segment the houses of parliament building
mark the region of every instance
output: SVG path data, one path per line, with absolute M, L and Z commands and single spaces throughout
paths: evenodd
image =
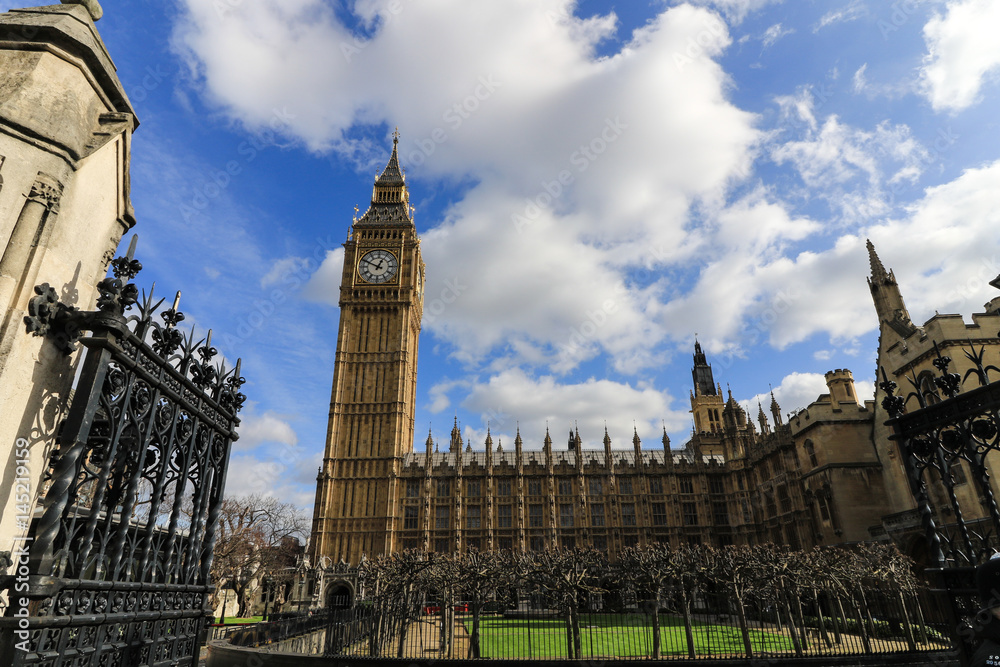
M 729 394 L 725 397 L 707 356 L 695 341 L 690 399 L 694 425 L 690 441 L 674 450 L 666 434 L 651 448 L 633 433 L 631 447 L 616 447 L 606 431 L 600 443 L 585 443 L 577 430 L 554 439 L 548 432 L 509 443 L 494 442 L 488 433 L 481 449 L 463 441 L 457 422 L 446 445 L 428 436 L 422 451 L 413 451 L 415 386 L 425 269 L 396 148 L 397 136 L 389 162 L 375 182 L 370 208 L 354 222 L 346 245 L 340 300 L 341 309 L 326 449 L 318 479 L 310 551 L 313 564 L 325 560 L 353 565 L 362 559 L 407 549 L 443 552 L 591 547 L 609 551 L 656 542 L 723 545 L 774 542 L 797 548 L 890 539 L 920 562 L 926 547 L 908 481 L 877 390 L 875 400 L 859 400 L 851 371 L 840 369 L 826 373 L 827 393 L 785 417 L 774 397 L 752 417 Z M 880 326 L 878 364 L 902 386 L 910 376 L 931 394 L 937 390 L 926 378 L 933 372 L 934 345 L 953 359 L 953 370 L 964 377 L 971 363 L 961 351 L 968 345 L 982 346 L 993 365 L 1000 359 L 1000 297 L 993 300 L 967 324 L 960 315 L 936 315 L 919 327 L 910 320 L 897 282 L 869 242 L 870 288 Z M 972 483 L 956 487 L 972 514 L 982 510 Z

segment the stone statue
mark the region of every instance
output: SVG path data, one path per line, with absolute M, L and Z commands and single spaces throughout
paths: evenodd
M 61 4 L 79 4 L 84 6 L 90 14 L 92 19 L 95 21 L 99 20 L 103 14 L 103 9 L 97 0 L 61 0 Z

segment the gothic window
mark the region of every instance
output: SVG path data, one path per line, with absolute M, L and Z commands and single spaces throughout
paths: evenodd
M 684 525 L 693 526 L 698 524 L 698 520 L 697 507 L 695 503 L 682 503 L 682 510 Z
M 480 538 L 467 538 L 466 544 L 467 550 L 480 550 Z
M 445 530 L 449 529 L 450 509 L 446 506 L 437 506 L 435 510 L 435 528 L 439 530 Z
M 633 494 L 633 483 L 631 477 L 624 477 L 619 479 L 619 491 L 620 495 L 629 495 Z
M 558 493 L 563 496 L 572 495 L 572 480 L 564 479 L 560 479 L 558 483 Z
M 663 526 L 667 525 L 667 515 L 665 503 L 652 503 L 651 505 L 652 519 L 653 526 Z
M 468 480 L 466 484 L 467 497 L 479 497 L 481 494 L 481 484 L 480 480 Z
M 784 451 L 785 461 L 785 465 L 786 469 L 792 470 L 796 470 L 799 468 L 799 464 L 797 452 L 794 448 Z
M 542 489 L 541 480 L 528 480 L 528 494 L 532 496 L 538 496 L 542 495 Z
M 636 526 L 636 516 L 635 505 L 631 503 L 621 505 L 622 523 L 623 526 Z
M 602 480 L 599 478 L 589 478 L 589 495 L 601 496 L 603 492 Z
M 512 488 L 512 483 L 510 479 L 501 479 L 498 483 L 498 495 L 504 497 L 510 496 Z
M 745 490 L 745 486 L 743 476 L 741 475 L 737 477 L 738 487 L 738 489 L 741 491 Z
M 964 469 L 964 464 L 960 461 L 956 461 L 950 465 L 950 471 L 952 475 L 952 480 L 954 485 L 959 485 L 967 482 L 967 478 Z
M 405 507 L 404 524 L 404 529 L 417 529 L 418 525 L 418 507 Z
M 742 500 L 741 503 L 741 507 L 743 518 L 744 523 L 751 523 L 752 517 L 749 506 L 746 500 Z
M 683 476 L 679 478 L 679 483 L 680 493 L 689 494 L 693 493 L 693 482 L 690 476 Z
M 574 520 L 573 505 L 569 503 L 560 504 L 560 526 L 566 528 L 572 528 L 574 524 Z
M 508 550 L 508 551 L 513 549 L 513 539 L 510 537 L 499 537 L 497 541 L 498 548 L 501 550 Z
M 412 498 L 419 497 L 420 493 L 420 480 L 408 480 L 406 490 L 407 488 L 407 497 Z
M 721 494 L 725 493 L 724 482 L 721 477 L 714 476 L 709 478 L 709 487 L 710 493 L 717 494 Z
M 633 548 L 638 546 L 638 535 L 627 534 L 623 536 L 623 543 L 624 547 L 628 548 L 632 547 Z
M 512 525 L 512 505 L 500 505 L 498 509 L 499 512 L 498 517 L 498 528 L 510 528 Z
M 726 526 L 730 523 L 729 518 L 728 505 L 724 502 L 715 502 L 713 505 L 713 517 L 715 525 Z
M 777 513 L 775 501 L 773 494 L 769 493 L 765 493 L 765 501 L 767 512 L 767 517 L 774 517 Z
M 604 536 L 594 536 L 592 540 L 592 545 L 594 549 L 602 551 L 607 551 L 608 547 L 607 542 L 607 538 Z
M 450 496 L 450 480 L 446 479 L 439 479 L 437 482 L 437 497 L 446 497 Z
M 530 550 L 536 552 L 545 550 L 545 542 L 544 537 L 540 536 L 531 536 L 529 542 Z
M 477 529 L 481 527 L 481 506 L 477 505 L 466 507 L 466 527 L 469 529 Z
M 449 550 L 449 539 L 445 538 L 435 539 L 435 552 L 440 553 L 447 553 Z
M 822 496 L 817 499 L 817 503 L 819 508 L 821 517 L 824 522 L 829 522 L 831 517 L 829 509 L 828 499 Z
M 800 549 L 800 543 L 794 525 L 790 524 L 785 528 L 786 543 L 791 549 L 796 550 Z
M 658 477 L 653 477 L 649 479 L 650 493 L 654 495 L 663 494 L 663 485 L 662 478 Z
M 818 461 L 816 455 L 814 446 L 811 440 L 806 440 L 804 444 L 804 449 L 809 459 L 811 467 L 818 467 Z
M 560 539 L 563 549 L 575 549 L 575 538 L 572 536 L 565 536 Z
M 419 548 L 419 540 L 414 538 L 410 538 L 408 539 L 404 539 L 403 544 L 404 550 L 415 550 Z
M 604 511 L 604 506 L 600 504 L 591 505 L 591 525 L 595 527 L 603 527 L 605 524 L 604 520 L 605 516 Z
M 789 495 L 787 486 L 782 485 L 777 488 L 777 494 L 782 514 L 787 513 L 791 511 L 791 499 Z
M 931 405 L 941 402 L 940 394 L 938 393 L 938 389 L 934 382 L 933 374 L 929 371 L 925 371 L 919 375 L 918 381 L 921 395 L 925 405 Z
M 723 547 L 732 546 L 733 542 L 732 536 L 728 535 L 719 535 L 717 539 L 717 543 L 719 547 Z
M 543 506 L 540 504 L 529 505 L 529 527 L 535 528 L 543 526 Z

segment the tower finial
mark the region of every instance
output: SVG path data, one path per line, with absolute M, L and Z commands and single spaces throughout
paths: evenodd
M 400 134 L 398 130 L 398 126 L 396 126 L 392 136 L 393 136 L 393 139 L 394 145 L 397 144 L 400 137 Z
M 888 278 L 888 274 L 877 253 L 873 244 L 870 239 L 866 239 L 866 243 L 869 254 L 872 282 L 883 282 Z

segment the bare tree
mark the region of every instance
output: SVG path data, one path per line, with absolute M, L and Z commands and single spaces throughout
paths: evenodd
M 292 504 L 281 502 L 274 497 L 255 495 L 226 498 L 222 504 L 212 567 L 212 578 L 220 590 L 233 590 L 238 602 L 238 617 L 248 616 L 250 592 L 268 575 L 276 575 L 281 569 L 294 565 L 295 556 L 299 548 L 299 538 L 304 537 L 308 527 L 304 513 Z

